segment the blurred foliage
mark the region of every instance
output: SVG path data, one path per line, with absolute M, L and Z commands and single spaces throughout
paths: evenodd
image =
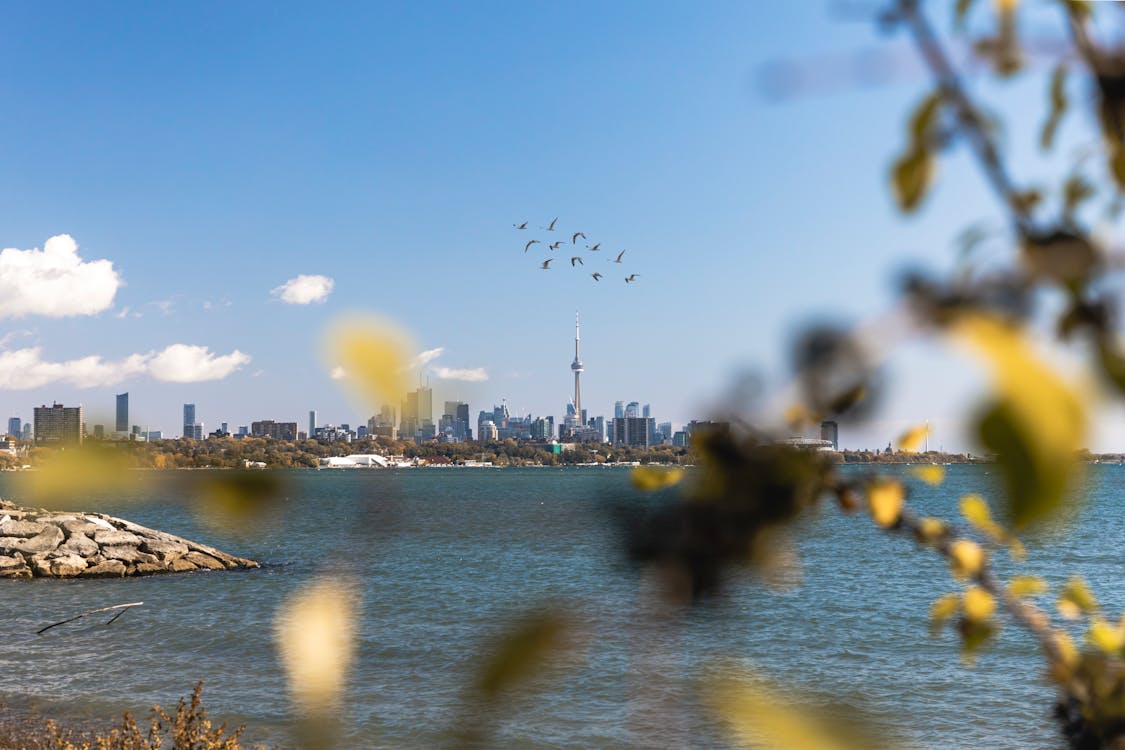
M 910 489 L 944 482 L 941 466 L 919 466 L 897 478 L 880 473 L 879 462 L 923 462 L 937 455 L 921 452 L 928 428 L 916 426 L 897 439 L 898 451 L 830 455 L 783 442 L 772 418 L 726 414 L 719 427 L 695 432 L 690 449 L 572 451 L 558 456 L 516 442 L 418 446 L 381 439 L 347 445 L 246 440 L 174 441 L 35 454 L 22 492 L 39 504 L 56 508 L 93 486 L 111 490 L 135 467 L 242 466 L 245 460 L 286 467 L 315 466 L 325 455 L 369 451 L 452 460 L 483 457 L 500 465 L 643 461 L 630 477 L 634 490 L 654 493 L 645 504 L 622 504 L 616 512 L 629 561 L 664 594 L 658 611 L 672 613 L 720 597 L 728 578 L 747 571 L 770 584 L 799 564 L 789 540 L 794 525 L 829 504 L 946 560 L 952 589 L 929 605 L 930 633 L 955 632 L 966 664 L 982 656 L 1005 627 L 1020 627 L 1035 640 L 1057 693 L 1054 714 L 1069 749 L 1125 748 L 1125 619 L 1112 620 L 1084 580 L 1073 576 L 1055 597 L 1053 610 L 1040 603 L 1050 590 L 1045 580 L 1017 573 L 1003 580 L 992 562 L 1005 552 L 1017 567 L 1027 555 L 1020 536 L 1060 520 L 1079 502 L 1078 466 L 1089 435 L 1095 381 L 1125 396 L 1125 357 L 1109 275 L 1123 263 L 1090 228 L 1098 208 L 1112 220 L 1125 204 L 1125 50 L 1113 37 L 1098 39 L 1094 4 L 1072 0 L 1052 1 L 1070 48 L 1052 56 L 1038 145 L 1045 152 L 1055 147 L 1077 102 L 1092 109 L 1096 158 L 1079 158 L 1054 185 L 1022 184 L 1005 157 L 1002 121 L 964 82 L 946 47 L 955 41 L 1002 79 L 1025 75 L 1031 66 L 1019 29 L 1025 4 L 1012 0 L 939 4 L 953 28 L 939 32 L 920 0 L 888 0 L 876 19 L 881 30 L 909 34 L 934 81 L 906 116 L 904 139 L 887 172 L 889 192 L 902 214 L 921 212 L 940 181 L 941 163 L 953 149 L 966 149 L 1004 214 L 999 231 L 972 226 L 961 234 L 961 265 L 949 276 L 918 269 L 903 275 L 902 303 L 882 325 L 850 328 L 836 321 L 809 326 L 795 338 L 791 353 L 794 387 L 779 410 L 792 430 L 834 419 L 852 423 L 870 416 L 880 403 L 883 360 L 895 346 L 909 340 L 964 348 L 987 372 L 988 389 L 968 419 L 977 439 L 997 465 L 1002 491 L 992 504 L 982 493 L 960 498 L 960 521 L 918 516 L 910 506 Z M 355 645 L 356 593 L 344 580 L 319 579 L 294 594 L 277 614 L 276 638 L 305 747 L 339 747 L 336 725 Z M 760 676 L 729 669 L 706 685 L 709 704 L 737 746 L 826 750 L 899 746 L 889 730 L 850 708 L 825 711 L 826 701 L 792 696 Z M 483 652 L 463 695 L 464 711 L 450 734 L 458 747 L 488 745 L 500 716 L 574 650 L 573 621 L 549 608 L 512 621 Z M 413 349 L 406 334 L 389 322 L 357 316 L 337 321 L 326 334 L 325 362 L 369 409 L 398 401 L 410 381 Z M 285 488 L 272 478 L 240 473 L 198 483 L 200 506 L 208 515 L 244 524 L 274 513 Z M 1063 376 L 1045 353 L 1059 348 L 1083 358 L 1082 378 Z M 1001 262 L 974 266 L 974 249 L 986 240 L 1009 249 Z M 870 464 L 862 471 L 840 471 L 840 462 Z M 1085 86 L 1090 97 L 1071 100 L 1075 86 Z
M 147 728 L 142 728 L 131 714 L 126 711 L 120 725 L 103 732 L 83 732 L 63 729 L 51 719 L 40 723 L 33 718 L 18 722 L 6 722 L 0 725 L 0 750 L 242 750 L 243 726 L 229 732 L 225 724 L 215 726 L 209 718 L 202 702 L 203 681 L 199 681 L 189 698 L 181 698 L 173 714 L 169 714 L 159 706 L 152 707 Z
M 757 750 L 874 750 L 906 747 L 894 738 L 891 728 L 874 729 L 880 724 L 866 711 L 855 705 L 841 705 L 836 698 L 796 697 L 757 674 L 728 667 L 724 673 L 713 677 L 706 686 L 710 707 L 727 728 L 735 746 Z
M 295 711 L 297 734 L 302 748 L 328 748 L 341 746 L 339 712 L 343 704 L 347 679 L 354 654 L 359 601 L 357 589 L 346 577 L 338 576 L 315 578 L 289 597 L 277 613 L 275 627 L 277 646 Z
M 960 267 L 948 278 L 922 270 L 904 275 L 903 306 L 886 321 L 850 329 L 837 323 L 811 326 L 795 339 L 793 360 L 798 400 L 783 407 L 788 429 L 804 429 L 826 419 L 861 420 L 876 407 L 883 357 L 902 341 L 919 339 L 966 349 L 982 364 L 989 386 L 968 420 L 978 442 L 996 464 L 1001 483 L 996 516 L 983 494 L 966 494 L 959 503 L 961 529 L 951 520 L 917 516 L 909 506 L 909 481 L 880 475 L 876 461 L 922 462 L 925 425 L 908 430 L 896 441 L 898 452 L 843 453 L 842 461 L 871 463 L 864 471 L 843 473 L 816 453 L 784 444 L 766 416 L 738 416 L 731 430 L 700 436 L 694 444 L 700 472 L 645 513 L 626 516 L 629 557 L 640 567 L 676 571 L 666 577 L 670 588 L 689 580 L 691 596 L 669 602 L 695 602 L 719 592 L 724 578 L 745 567 L 760 573 L 778 560 L 787 529 L 832 497 L 845 514 L 864 506 L 878 529 L 914 539 L 921 547 L 946 557 L 956 590 L 935 600 L 928 615 L 932 633 L 953 626 L 966 664 L 981 656 L 1006 624 L 1023 628 L 1036 640 L 1058 693 L 1055 714 L 1069 749 L 1125 748 L 1125 620 L 1111 620 L 1083 579 L 1074 576 L 1057 594 L 1054 613 L 1040 603 L 1049 590 L 1045 580 L 1016 573 L 1005 582 L 992 565 L 997 552 L 1006 552 L 1017 566 L 1028 554 L 1020 537 L 1045 525 L 1056 529 L 1082 499 L 1079 465 L 1086 449 L 1097 382 L 1118 398 L 1125 393 L 1125 354 L 1110 277 L 1123 263 L 1110 251 L 1104 227 L 1096 236 L 1089 227 L 1100 202 L 1111 222 L 1125 205 L 1125 53 L 1121 38 L 1097 24 L 1114 8 L 1073 0 L 1051 2 L 1071 47 L 1051 51 L 1046 80 L 1045 114 L 1036 136 L 1041 151 L 1054 149 L 1076 103 L 1092 105 L 1097 145 L 1084 148 L 1055 186 L 1022 185 L 1006 157 L 1000 120 L 964 81 L 946 46 L 963 44 L 1000 79 L 1025 75 L 1031 58 L 1020 36 L 1020 18 L 1027 4 L 1011 0 L 950 2 L 952 30 L 939 32 L 927 15 L 941 8 L 914 0 L 890 0 L 876 13 L 881 31 L 908 33 L 935 82 L 906 115 L 904 144 L 889 166 L 889 189 L 901 213 L 918 213 L 939 183 L 940 162 L 955 148 L 967 149 L 1005 216 L 1001 231 L 976 225 L 962 233 Z M 808 706 L 781 702 L 757 681 L 725 680 L 716 694 L 716 706 L 736 742 L 762 747 L 849 748 L 840 732 L 824 731 Z M 1005 260 L 977 268 L 972 250 L 984 241 L 1009 247 Z M 1063 375 L 1046 354 L 1060 349 L 1085 361 L 1079 376 Z M 936 487 L 945 480 L 941 466 L 914 466 L 905 476 Z M 1075 100 L 1070 93 L 1081 84 L 1094 95 Z M 1076 625 L 1084 628 L 1081 644 L 1070 635 Z M 1091 166 L 1100 145 L 1102 173 Z M 638 488 L 659 489 L 656 481 Z

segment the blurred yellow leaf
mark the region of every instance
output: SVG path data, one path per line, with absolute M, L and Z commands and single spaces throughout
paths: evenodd
M 1064 498 L 1075 469 L 1075 456 L 1085 442 L 1087 423 L 1086 405 L 1076 392 L 1038 358 L 1021 330 L 997 318 L 981 314 L 965 315 L 952 326 L 954 336 L 977 352 L 990 365 L 998 399 L 981 417 L 979 430 L 985 446 L 996 453 L 1004 480 L 1011 519 L 1017 528 L 1052 514 Z
M 961 498 L 960 505 L 960 511 L 963 517 L 973 526 L 979 528 L 990 527 L 993 523 L 990 511 L 985 500 L 977 494 L 966 494 Z
M 1023 561 L 1026 557 L 1026 550 L 1021 542 L 993 520 L 987 502 L 977 494 L 967 494 L 961 499 L 960 506 L 961 513 L 971 526 L 994 541 L 1007 545 L 1010 557 L 1016 561 Z
M 1070 635 L 1066 631 L 1058 630 L 1054 630 L 1052 636 L 1055 644 L 1064 665 L 1069 668 L 1073 668 L 1078 665 L 1080 658 L 1080 653 Z
M 343 381 L 353 388 L 368 408 L 374 409 L 385 403 L 397 404 L 408 388 L 412 348 L 406 335 L 392 323 L 373 317 L 350 316 L 336 320 L 326 333 L 326 357 L 329 368 L 340 368 Z
M 929 137 L 932 129 L 937 120 L 944 97 L 942 90 L 937 89 L 925 97 L 916 107 L 909 120 L 909 132 L 910 140 L 915 144 L 924 144 Z
M 302 713 L 313 715 L 334 711 L 344 691 L 348 671 L 353 657 L 357 612 L 357 593 L 353 588 L 337 579 L 321 578 L 308 583 L 283 603 L 275 619 L 275 639 L 292 698 Z
M 1099 606 L 1097 600 L 1083 579 L 1079 576 L 1073 576 L 1069 581 L 1059 596 L 1056 606 L 1060 615 L 1067 619 L 1077 619 L 1084 614 L 1088 615 L 1097 613 Z
M 943 483 L 945 476 L 945 472 L 944 467 L 935 465 L 912 467 L 911 474 L 927 484 L 933 486 L 938 486 Z
M 1118 655 L 1125 644 L 1125 634 L 1120 627 L 1112 625 L 1100 618 L 1094 618 L 1091 623 L 1087 635 L 1089 642 L 1098 649 L 1110 655 Z
M 1007 589 L 1009 593 L 1014 597 L 1021 598 L 1045 594 L 1049 589 L 1047 582 L 1042 578 L 1034 576 L 1015 576 L 1009 581 Z
M 865 727 L 867 737 L 855 728 L 821 714 L 811 705 L 802 705 L 785 698 L 774 688 L 760 679 L 727 676 L 710 681 L 707 692 L 710 704 L 727 729 L 731 739 L 737 746 L 762 750 L 869 750 L 889 746 L 885 739 L 871 736 L 872 727 Z
M 931 635 L 936 635 L 945 623 L 959 612 L 961 607 L 961 597 L 953 592 L 940 597 L 931 604 L 929 616 Z
M 126 450 L 95 445 L 52 450 L 35 464 L 35 470 L 18 473 L 11 485 L 11 494 L 23 504 L 55 509 L 92 510 L 99 500 L 106 499 L 117 502 L 124 498 L 136 496 L 135 490 L 144 474 L 135 470 L 131 457 Z
M 913 145 L 892 165 L 892 183 L 893 193 L 901 210 L 908 213 L 918 208 L 935 175 L 936 161 L 927 147 Z
M 285 490 L 284 475 L 275 471 L 257 471 L 236 470 L 201 475 L 197 482 L 195 512 L 199 522 L 218 532 L 236 535 L 247 533 L 261 533 L 264 526 L 279 521 L 282 514 L 283 494 Z
M 930 544 L 934 543 L 947 534 L 949 529 L 948 525 L 943 521 L 939 519 L 931 517 L 923 517 L 918 522 L 916 529 L 916 535 L 920 543 Z
M 631 471 L 630 478 L 635 488 L 644 491 L 655 491 L 678 484 L 684 477 L 684 468 L 670 468 L 651 466 L 637 466 Z
M 962 605 L 965 616 L 969 620 L 977 622 L 985 621 L 991 618 L 995 611 L 996 603 L 992 594 L 979 586 L 970 586 L 963 591 Z
M 904 502 L 904 488 L 899 482 L 888 479 L 879 479 L 870 483 L 868 487 L 868 502 L 870 513 L 877 524 L 885 529 L 894 526 L 900 518 Z
M 976 655 L 990 640 L 996 632 L 996 626 L 989 620 L 978 620 L 966 618 L 961 623 L 960 633 L 962 638 L 961 649 L 962 662 L 970 667 L 975 661 Z
M 557 613 L 549 611 L 531 613 L 517 622 L 498 639 L 495 646 L 485 657 L 478 669 L 475 682 L 476 691 L 487 699 L 494 699 L 499 693 L 519 686 L 538 674 L 552 657 L 557 657 L 565 651 L 565 641 L 569 628 L 568 623 Z
M 896 442 L 899 449 L 908 452 L 917 452 L 928 436 L 930 431 L 928 424 L 924 424 L 910 428 L 900 435 Z
M 977 576 L 982 569 L 986 559 L 986 554 L 978 543 L 966 539 L 960 539 L 951 543 L 949 551 L 949 557 L 952 574 L 959 580 L 964 580 Z

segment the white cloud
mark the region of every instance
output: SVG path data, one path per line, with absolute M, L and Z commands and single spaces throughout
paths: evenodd
M 289 304 L 297 304 L 304 305 L 312 303 L 320 303 L 326 301 L 334 286 L 334 279 L 321 275 L 309 275 L 301 274 L 270 291 L 272 295 L 279 296 L 281 300 Z
M 250 357 L 237 350 L 228 355 L 214 356 L 206 347 L 174 344 L 159 352 L 132 355 L 120 360 L 106 360 L 97 354 L 66 361 L 54 362 L 43 360 L 39 347 L 0 351 L 0 389 L 21 390 L 36 388 L 54 383 L 61 383 L 83 388 L 113 385 L 131 377 L 148 375 L 158 380 L 177 382 L 192 382 L 222 379 L 250 361 Z
M 176 302 L 175 299 L 176 294 L 172 297 L 167 299 L 153 301 L 146 304 L 157 308 L 161 315 L 167 316 L 173 313 Z
M 457 380 L 471 382 L 480 382 L 488 380 L 489 377 L 485 368 L 451 368 L 438 366 L 431 369 L 431 372 L 440 379 L 451 380 Z
M 111 307 L 116 292 L 122 283 L 110 260 L 83 261 L 77 252 L 78 245 L 69 234 L 52 236 L 45 244 L 43 250 L 7 248 L 0 251 L 0 318 L 39 315 L 58 317 L 95 314 Z
M 422 367 L 442 355 L 444 351 L 444 347 L 438 347 L 421 352 L 415 357 L 412 363 L 412 367 Z
M 251 361 L 250 356 L 236 350 L 226 355 L 215 355 L 205 346 L 174 344 L 151 357 L 148 366 L 149 373 L 154 379 L 172 382 L 193 382 L 222 379 Z

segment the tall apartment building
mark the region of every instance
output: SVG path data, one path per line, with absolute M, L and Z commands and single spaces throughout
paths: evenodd
M 119 433 L 126 433 L 129 429 L 129 395 L 128 392 L 116 395 L 116 408 L 115 431 Z
M 271 420 L 252 421 L 250 432 L 251 436 L 256 437 L 267 437 L 279 440 L 283 440 L 292 441 L 297 439 L 297 422 L 291 422 L 279 423 Z
M 41 445 L 60 444 L 81 445 L 83 441 L 83 410 L 82 406 L 74 407 L 66 407 L 57 403 L 49 407 L 45 405 L 34 408 L 34 430 L 35 442 Z
M 431 388 L 420 386 L 417 390 L 407 393 L 401 409 L 401 421 L 399 433 L 403 439 L 413 440 L 419 435 L 422 439 L 433 438 L 434 432 L 432 397 L 433 393 Z
M 613 421 L 613 444 L 619 446 L 641 447 L 646 448 L 650 447 L 650 436 L 653 432 L 653 417 L 627 416 Z
M 196 409 L 195 404 L 183 404 L 183 430 L 182 434 L 184 438 L 196 438 L 196 433 L 195 427 L 196 423 Z

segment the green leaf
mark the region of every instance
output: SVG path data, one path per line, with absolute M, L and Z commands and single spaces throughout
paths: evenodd
M 912 114 L 909 121 L 909 136 L 915 148 L 926 146 L 929 134 L 937 119 L 943 99 L 941 91 L 935 90 L 921 101 Z
M 908 213 L 917 209 L 925 195 L 933 179 L 935 170 L 935 161 L 927 148 L 913 147 L 896 161 L 892 169 L 892 186 L 897 203 L 902 211 Z
M 998 401 L 989 406 L 978 419 L 978 433 L 983 446 L 995 455 L 1006 492 L 1009 514 L 1017 528 L 1050 515 L 1064 500 L 1074 464 L 1074 456 L 1055 454 L 1045 448 L 1034 431 L 1047 427 L 1028 424 L 1018 418 L 1016 408 L 1009 401 Z
M 1055 135 L 1059 124 L 1068 107 L 1068 100 L 1066 96 L 1065 83 L 1067 68 L 1064 63 L 1060 63 L 1054 70 L 1051 79 L 1049 90 L 1050 107 L 1048 117 L 1041 132 L 1040 145 L 1043 150 L 1048 150 L 1052 148 Z

